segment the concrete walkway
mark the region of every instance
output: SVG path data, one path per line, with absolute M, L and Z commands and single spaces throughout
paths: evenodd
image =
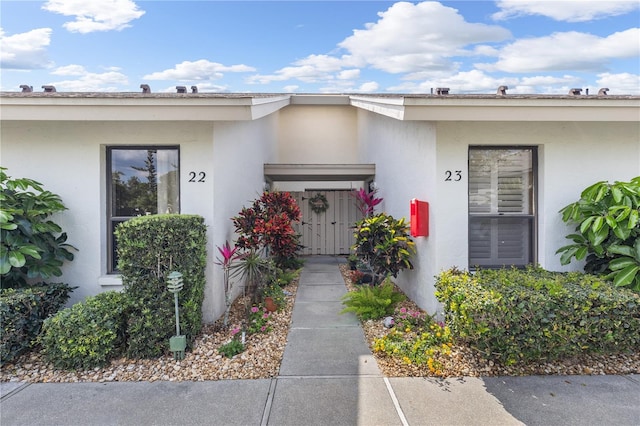
M 313 257 L 308 259 L 302 273 L 293 313 L 292 324 L 279 376 L 273 379 L 196 382 L 144 382 L 52 384 L 1 384 L 0 421 L 1 425 L 354 425 L 610 425 L 640 425 L 640 375 L 620 376 L 572 376 L 436 379 L 383 377 L 367 345 L 357 318 L 350 314 L 340 315 L 340 297 L 347 292 L 337 266 L 341 259 L 332 257 Z

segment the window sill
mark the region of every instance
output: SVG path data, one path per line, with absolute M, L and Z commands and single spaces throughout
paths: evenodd
M 122 279 L 121 275 L 117 274 L 112 274 L 114 275 L 104 275 L 98 278 L 98 284 L 102 287 L 115 287 L 122 286 Z

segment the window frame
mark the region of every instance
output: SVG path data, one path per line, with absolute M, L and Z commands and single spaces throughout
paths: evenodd
M 469 269 L 473 270 L 477 268 L 498 269 L 507 266 L 512 266 L 518 268 L 524 268 L 528 265 L 537 263 L 538 259 L 538 221 L 539 217 L 538 202 L 538 180 L 539 176 L 538 161 L 538 153 L 539 147 L 534 145 L 469 145 L 467 155 L 468 167 L 467 192 L 468 226 L 467 239 L 468 243 L 467 258 Z M 531 168 L 532 172 L 531 185 L 531 213 L 495 213 L 472 214 L 470 206 L 470 195 L 471 168 L 470 164 L 471 160 L 471 152 L 474 150 L 493 150 L 497 151 L 518 150 L 531 152 Z M 525 264 L 482 264 L 472 263 L 471 258 L 471 235 L 472 220 L 477 218 L 496 219 L 508 219 L 512 218 L 529 220 L 530 224 L 528 229 L 529 237 L 528 249 L 530 254 L 529 258 Z
M 135 145 L 106 145 L 106 241 L 107 245 L 106 260 L 107 274 L 118 274 L 117 265 L 114 264 L 115 258 L 115 247 L 113 234 L 115 230 L 115 222 L 121 223 L 137 216 L 112 216 L 113 189 L 112 184 L 113 180 L 112 157 L 112 150 L 119 150 L 143 151 L 154 150 L 176 150 L 178 163 L 177 174 L 178 208 L 178 213 L 180 213 L 182 204 L 180 171 L 181 167 L 180 152 L 180 145 Z

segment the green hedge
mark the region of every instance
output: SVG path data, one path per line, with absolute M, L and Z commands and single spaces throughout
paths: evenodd
M 640 296 L 628 290 L 616 288 L 609 282 L 588 274 L 576 273 L 555 273 L 536 268 L 524 270 L 513 269 L 491 270 L 480 270 L 472 274 L 453 269 L 439 274 L 436 283 L 436 296 L 444 305 L 447 321 L 455 336 L 481 352 L 488 358 L 497 360 L 508 365 L 522 362 L 556 360 L 584 353 L 619 353 L 638 350 L 640 346 Z
M 63 369 L 89 369 L 102 366 L 108 363 L 110 359 L 120 354 L 124 348 L 126 339 L 125 334 L 128 303 L 127 294 L 111 291 L 96 295 L 59 312 L 45 321 L 42 330 L 39 340 L 43 348 L 42 352 L 46 360 L 52 363 L 55 367 Z
M 122 275 L 123 284 L 132 304 L 127 330 L 128 340 L 126 355 L 131 358 L 147 358 L 160 356 L 168 351 L 168 340 L 175 332 L 174 296 L 167 289 L 166 276 L 172 271 L 177 271 L 183 274 L 184 288 L 179 292 L 181 333 L 187 336 L 187 340 L 189 347 L 193 337 L 199 333 L 202 325 L 202 304 L 204 296 L 206 259 L 206 228 L 203 217 L 192 215 L 153 215 L 134 218 L 119 225 L 116 231 L 118 260 L 118 267 Z
M 44 320 L 57 311 L 65 304 L 74 288 L 64 283 L 52 283 L 47 285 L 18 289 L 3 289 L 0 293 L 0 323 L 2 327 L 2 334 L 0 338 L 0 365 L 13 360 L 19 355 L 32 347 L 34 341 L 40 332 Z

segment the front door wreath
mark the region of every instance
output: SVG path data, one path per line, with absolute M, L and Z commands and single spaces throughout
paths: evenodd
M 317 194 L 309 199 L 309 206 L 311 207 L 312 211 L 318 214 L 325 212 L 329 208 L 329 204 L 327 199 L 324 195 L 320 193 L 315 193 Z

